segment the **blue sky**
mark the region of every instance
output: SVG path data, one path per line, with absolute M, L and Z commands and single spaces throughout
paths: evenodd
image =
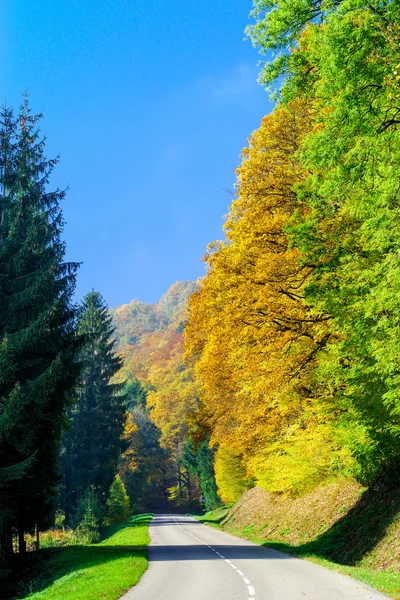
M 244 36 L 252 1 L 191 0 L 0 0 L 0 95 L 12 106 L 18 105 L 23 91 L 28 88 L 33 110 L 44 113 L 41 129 L 48 137 L 47 154 L 62 156 L 52 183 L 70 188 L 64 206 L 68 259 L 82 261 L 77 290 L 78 299 L 93 287 L 102 293 L 110 306 L 117 306 L 134 298 L 154 303 L 175 280 L 195 279 L 205 272 L 201 259 L 208 243 L 221 237 L 222 218 L 229 206 L 240 152 L 248 137 L 271 107 L 267 94 L 257 83 L 259 55 Z

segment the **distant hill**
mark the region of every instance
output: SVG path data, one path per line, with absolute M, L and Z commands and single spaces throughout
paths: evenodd
M 158 331 L 164 331 L 170 326 L 178 322 L 183 318 L 189 296 L 196 290 L 196 282 L 186 281 L 178 281 L 172 285 L 162 297 L 158 303 L 152 304 L 147 304 L 137 300 L 132 300 L 129 304 L 125 304 L 111 311 L 116 329 L 115 335 L 119 351 L 122 347 L 138 345 L 143 337 L 151 333 Z
M 156 304 L 148 304 L 135 300 L 111 311 L 116 329 L 117 352 L 123 359 L 123 366 L 118 375 L 118 380 L 126 383 L 127 403 L 131 412 L 127 433 L 130 446 L 122 458 L 121 474 L 133 504 L 147 510 L 153 506 L 164 506 L 162 502 L 188 501 L 201 495 L 197 479 L 187 472 L 187 467 L 181 462 L 188 432 L 188 418 L 197 410 L 199 393 L 190 369 L 185 363 L 183 354 L 183 323 L 189 297 L 196 289 L 197 283 L 189 281 L 180 281 L 173 284 Z

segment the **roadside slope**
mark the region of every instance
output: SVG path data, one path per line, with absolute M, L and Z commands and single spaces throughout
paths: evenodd
M 317 488 L 302 497 L 294 498 L 271 494 L 260 488 L 249 489 L 232 508 L 209 513 L 199 519 L 205 523 L 211 524 L 261 544 L 270 546 L 303 558 L 308 558 L 357 578 L 366 582 L 394 598 L 400 598 L 400 489 L 382 480 L 367 490 L 351 480 L 338 480 Z

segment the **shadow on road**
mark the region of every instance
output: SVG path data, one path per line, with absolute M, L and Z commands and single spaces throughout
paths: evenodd
M 213 551 L 204 544 L 195 544 L 191 545 L 182 545 L 176 546 L 172 545 L 164 546 L 149 546 L 149 557 L 151 561 L 193 561 L 197 560 L 206 561 L 219 561 L 223 559 L 215 553 L 217 552 L 223 557 L 231 560 L 237 559 L 244 560 L 256 560 L 293 559 L 289 555 L 283 554 L 272 549 L 261 546 L 245 545 L 212 545 Z

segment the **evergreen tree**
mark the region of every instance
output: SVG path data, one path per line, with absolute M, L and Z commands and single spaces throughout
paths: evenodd
M 130 502 L 124 484 L 119 475 L 116 476 L 111 486 L 109 496 L 106 505 L 106 511 L 105 524 L 110 525 L 127 520 L 130 514 Z
M 193 443 L 190 439 L 186 441 L 182 463 L 185 468 L 193 474 L 198 476 L 200 484 L 200 488 L 204 499 L 205 506 L 207 510 L 212 510 L 221 505 L 221 500 L 218 495 L 215 477 L 214 462 L 214 452 L 209 446 L 209 438 L 200 443 L 195 451 Z
M 48 160 L 44 154 L 44 142 L 37 125 L 40 115 L 32 116 L 26 96 L 16 119 L 10 109 L 3 109 L 0 119 L 0 417 L 0 557 L 3 564 L 7 563 L 12 552 L 10 540 L 12 528 L 19 528 L 20 550 L 24 550 L 23 537 L 24 529 L 36 525 L 41 528 L 46 526 L 51 516 L 58 483 L 58 447 L 65 409 L 70 400 L 79 367 L 76 357 L 80 341 L 75 334 L 76 311 L 71 300 L 75 285 L 77 263 L 64 263 L 65 245 L 61 238 L 63 221 L 60 203 L 64 196 L 63 191 L 46 192 L 47 184 L 58 159 Z
M 121 392 L 124 384 L 110 383 L 120 368 L 123 361 L 113 351 L 114 345 L 112 318 L 100 293 L 92 290 L 83 300 L 78 321 L 78 331 L 86 341 L 80 355 L 83 366 L 77 390 L 77 400 L 70 413 L 71 426 L 64 439 L 63 462 L 63 481 L 61 504 L 66 514 L 66 521 L 70 521 L 80 499 L 91 485 L 95 487 L 100 503 L 104 507 L 107 493 L 116 473 L 118 461 L 123 447 L 122 436 L 125 419 L 125 396 Z
M 141 382 L 136 378 L 131 378 L 126 384 L 124 392 L 126 397 L 126 407 L 128 410 L 132 410 L 138 407 L 145 409 L 146 407 L 147 392 Z

